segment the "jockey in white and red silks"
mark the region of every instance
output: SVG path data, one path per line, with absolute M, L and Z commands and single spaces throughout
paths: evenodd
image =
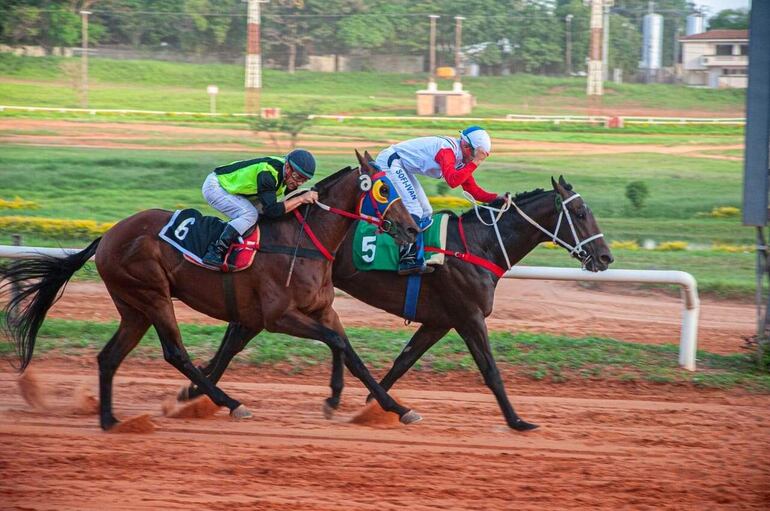
M 461 187 L 480 202 L 491 202 L 499 196 L 486 191 L 477 184 L 472 174 L 491 152 L 491 140 L 489 134 L 478 126 L 472 126 L 462 130 L 459 139 L 441 136 L 420 137 L 395 144 L 379 153 L 376 159 L 377 165 L 384 170 L 397 189 L 405 206 L 423 231 L 431 224 L 432 208 L 425 193 L 416 176 L 417 174 L 437 179 L 443 178 L 451 188 Z M 402 246 L 400 251 L 399 274 L 428 273 L 434 269 L 425 264 L 424 257 L 423 237 L 421 233 L 415 243 Z

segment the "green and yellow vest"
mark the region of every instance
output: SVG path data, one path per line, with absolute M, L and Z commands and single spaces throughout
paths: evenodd
M 233 162 L 227 165 L 217 167 L 214 171 L 221 186 L 227 193 L 242 195 L 259 195 L 258 177 L 261 172 L 270 172 L 278 186 L 276 193 L 277 198 L 283 197 L 286 186 L 282 178 L 285 158 L 279 157 L 263 157 L 254 159 Z

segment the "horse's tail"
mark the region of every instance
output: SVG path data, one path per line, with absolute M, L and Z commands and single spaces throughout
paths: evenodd
M 14 346 L 20 361 L 19 372 L 24 371 L 30 362 L 33 354 L 36 337 L 49 309 L 60 297 L 64 287 L 75 272 L 85 265 L 88 260 L 94 255 L 101 240 L 101 237 L 93 241 L 86 249 L 62 258 L 44 255 L 16 261 L 4 268 L 2 272 L 5 282 L 0 289 L 10 287 L 17 290 L 4 309 L 5 321 L 4 328 Z

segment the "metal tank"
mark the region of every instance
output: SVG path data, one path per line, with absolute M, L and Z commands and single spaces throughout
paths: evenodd
M 699 13 L 694 13 L 686 16 L 686 34 L 687 36 L 701 33 L 705 31 L 705 19 L 703 15 Z
M 663 17 L 658 14 L 651 13 L 644 16 L 643 21 L 643 34 L 642 59 L 640 67 L 643 69 L 656 71 L 661 68 L 662 47 L 663 25 Z

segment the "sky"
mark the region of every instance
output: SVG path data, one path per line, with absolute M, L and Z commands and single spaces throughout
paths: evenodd
M 722 10 L 729 9 L 748 8 L 750 1 L 748 0 L 691 0 L 697 5 L 707 7 L 710 15 L 713 15 Z

